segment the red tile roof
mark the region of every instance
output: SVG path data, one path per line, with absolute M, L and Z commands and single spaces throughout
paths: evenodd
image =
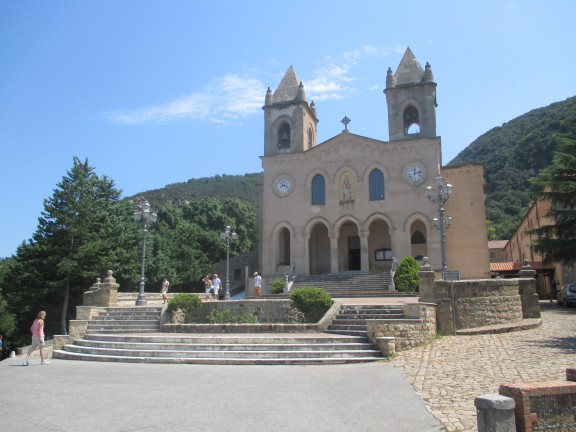
M 493 272 L 514 271 L 518 271 L 522 268 L 523 264 L 522 262 L 497 262 L 495 263 L 490 263 L 490 270 Z M 528 262 L 533 271 L 534 270 L 554 269 L 553 265 L 543 265 L 542 262 Z
M 509 240 L 491 240 L 489 241 L 488 242 L 488 248 L 491 249 L 504 249 L 508 243 Z

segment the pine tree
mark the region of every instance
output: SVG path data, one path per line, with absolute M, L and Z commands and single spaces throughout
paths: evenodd
M 45 268 L 37 271 L 44 275 L 44 281 L 49 288 L 48 298 L 59 298 L 61 302 L 60 331 L 66 334 L 66 319 L 71 293 L 79 297 L 83 291 L 110 268 L 117 270 L 122 267 L 122 259 L 126 258 L 118 244 L 122 242 L 130 246 L 125 250 L 138 250 L 139 233 L 135 224 L 129 224 L 129 210 L 126 204 L 120 202 L 120 192 L 114 186 L 114 182 L 106 177 L 100 178 L 89 164 L 74 157 L 74 163 L 72 168 L 57 186 L 52 196 L 44 201 L 44 208 L 31 244 L 37 258 L 34 263 Z

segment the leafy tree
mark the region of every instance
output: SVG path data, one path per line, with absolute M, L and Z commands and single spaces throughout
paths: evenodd
M 130 219 L 131 210 L 128 204 L 120 201 L 120 193 L 114 186 L 114 182 L 106 177 L 100 178 L 89 164 L 74 157 L 72 168 L 57 186 L 52 196 L 44 201 L 44 208 L 32 239 L 18 248 L 13 264 L 7 269 L 6 278 L 2 286 L 11 293 L 10 302 L 28 312 L 27 320 L 35 309 L 49 310 L 49 316 L 55 316 L 58 309 L 60 313 L 59 327 L 62 334 L 66 334 L 66 322 L 70 305 L 75 306 L 82 303 L 82 292 L 109 269 L 114 269 L 116 276 L 135 277 L 135 271 L 124 265 L 132 257 L 130 251 L 137 251 L 140 235 L 138 228 Z M 48 321 L 49 325 L 58 320 Z M 9 281 L 15 285 L 10 286 Z
M 412 256 L 405 256 L 400 262 L 394 274 L 394 282 L 397 290 L 407 292 L 405 291 L 418 292 L 419 290 L 419 282 L 417 274 L 420 270 L 418 263 Z
M 558 135 L 558 149 L 555 153 L 552 165 L 544 170 L 534 179 L 534 183 L 544 189 L 540 194 L 542 199 L 550 201 L 551 205 L 547 215 L 555 223 L 532 230 L 531 234 L 536 234 L 537 238 L 534 242 L 534 249 L 543 255 L 545 263 L 558 262 L 569 265 L 576 263 L 576 132 L 575 126 L 572 133 Z M 576 120 L 572 125 L 576 126 Z

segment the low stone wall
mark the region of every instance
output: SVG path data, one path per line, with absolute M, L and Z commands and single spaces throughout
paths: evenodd
M 266 332 L 278 332 L 282 333 L 301 332 L 321 332 L 325 330 L 337 314 L 342 302 L 341 300 L 336 300 L 331 307 L 317 323 L 304 324 L 291 322 L 291 299 L 273 299 L 269 300 L 258 300 L 224 301 L 204 303 L 201 308 L 187 313 L 185 317 L 186 322 L 179 322 L 183 315 L 176 313 L 170 316 L 168 311 L 164 312 L 166 319 L 163 318 L 162 330 L 168 332 L 190 332 L 194 333 L 211 332 L 253 332 L 257 333 Z M 229 308 L 235 316 L 241 315 L 248 312 L 257 315 L 260 324 L 220 324 L 214 325 L 209 323 L 208 317 L 214 309 L 222 311 Z
M 436 337 L 436 305 L 427 303 L 408 303 L 404 305 L 404 319 L 384 320 L 366 320 L 369 340 L 382 351 L 384 355 L 389 356 L 395 355 L 396 351 L 401 351 L 431 342 Z
M 524 318 L 540 318 L 540 312 L 536 290 L 536 280 L 532 278 L 510 279 L 491 279 L 452 281 L 434 280 L 434 273 L 429 271 L 419 272 L 420 282 L 420 300 L 424 302 L 435 303 L 437 307 L 437 318 L 438 332 L 442 334 L 454 334 L 456 330 L 520 322 Z
M 528 432 L 551 431 L 576 431 L 576 382 L 560 382 L 547 382 L 513 385 L 500 385 L 499 394 L 514 399 L 515 403 L 515 418 L 517 431 Z

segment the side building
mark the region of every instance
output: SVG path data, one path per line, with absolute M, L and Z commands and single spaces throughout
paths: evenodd
M 318 116 L 314 102 L 308 103 L 303 85 L 291 66 L 274 92 L 269 88 L 266 94 L 264 108 L 264 154 L 261 158 L 264 175 L 260 201 L 260 267 L 265 278 L 269 280 L 282 276 L 294 267 L 295 273 L 307 275 L 353 271 L 374 272 L 389 271 L 394 257 L 412 256 L 419 259 L 427 255 L 434 270 L 442 271 L 441 238 L 434 225 L 439 213 L 439 206 L 431 203 L 424 195 L 428 184 L 435 188 L 439 176 L 454 185 L 453 192 L 444 209 L 453 222 L 446 232 L 447 269 L 459 271 L 462 278 L 490 278 L 490 269 L 485 218 L 483 166 L 478 164 L 443 168 L 441 157 L 441 139 L 436 132 L 436 85 L 429 63 L 423 69 L 408 47 L 394 75 L 388 68 L 385 93 L 388 110 L 389 142 L 354 134 L 348 128 L 349 119 L 343 118 L 344 131 L 321 144 L 317 143 Z

